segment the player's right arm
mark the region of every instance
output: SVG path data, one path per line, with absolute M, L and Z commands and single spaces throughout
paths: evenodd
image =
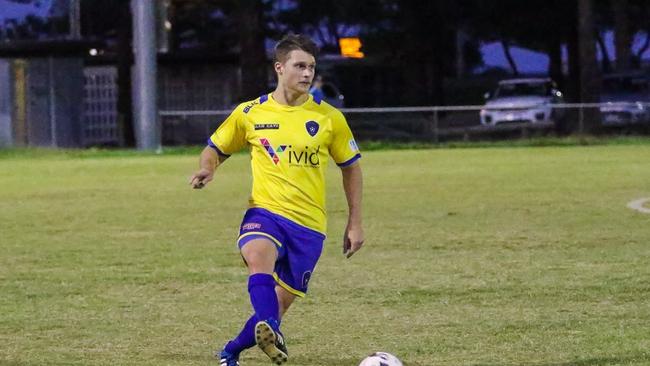
M 199 164 L 199 170 L 193 174 L 190 180 L 190 185 L 195 189 L 201 189 L 212 180 L 217 167 L 227 159 L 227 156 L 218 154 L 212 147 L 206 146 L 200 155 Z
M 190 184 L 194 189 L 198 189 L 202 188 L 213 179 L 216 168 L 228 158 L 232 154 L 242 149 L 247 144 L 246 137 L 246 132 L 243 124 L 244 114 L 243 109 L 245 104 L 240 104 L 217 129 L 208 140 L 208 144 L 201 153 L 199 161 L 199 169 L 190 179 Z

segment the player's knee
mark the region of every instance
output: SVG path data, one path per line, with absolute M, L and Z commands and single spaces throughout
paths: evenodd
M 267 273 L 271 273 L 273 269 L 275 260 L 274 258 L 262 252 L 255 251 L 251 251 L 244 256 L 246 262 L 251 273 L 261 273 L 259 272 Z
M 251 273 L 263 272 L 268 273 L 272 272 L 277 256 L 277 251 L 274 246 L 273 243 L 264 241 L 251 241 L 242 248 L 241 253 L 248 266 Z
M 251 273 L 271 273 L 273 266 L 273 261 L 268 260 L 262 256 L 258 255 L 252 255 L 247 257 L 246 261 L 249 269 Z

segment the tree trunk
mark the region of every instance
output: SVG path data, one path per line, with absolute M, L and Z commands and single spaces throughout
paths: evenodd
M 118 20 L 117 31 L 117 70 L 118 74 L 117 79 L 118 94 L 117 101 L 117 115 L 118 123 L 121 127 L 125 146 L 130 147 L 135 147 L 135 135 L 133 123 L 133 119 L 131 77 L 131 69 L 133 58 L 131 43 L 132 35 L 132 28 L 131 24 L 132 18 L 129 0 L 116 2 L 120 8 L 120 16 Z
M 516 76 L 520 75 L 515 61 L 511 54 L 509 42 L 504 40 L 501 41 L 501 42 L 505 56 L 511 68 L 514 75 Z
M 643 56 L 650 46 L 650 30 L 646 30 L 646 34 L 645 39 L 642 45 L 636 53 L 633 59 L 635 64 L 631 65 L 636 68 L 640 68 L 641 66 L 641 60 L 643 60 Z
M 629 70 L 630 66 L 632 37 L 633 37 L 631 30 L 629 18 L 627 11 L 628 7 L 628 0 L 611 0 L 610 2 L 614 15 L 614 21 L 615 39 L 614 39 L 616 54 L 616 68 L 618 72 Z
M 565 83 L 564 76 L 562 68 L 562 43 L 560 38 L 555 37 L 549 42 L 547 51 L 549 58 L 549 68 L 548 72 L 551 78 L 558 83 L 559 88 L 564 92 L 565 90 Z
M 593 0 L 578 0 L 578 35 L 580 75 L 580 95 L 582 103 L 596 103 L 599 101 L 600 88 L 600 75 L 598 71 L 596 56 L 594 20 L 593 11 Z M 601 129 L 599 108 L 585 108 L 583 116 L 579 121 L 579 132 L 596 133 Z
M 579 49 L 577 20 L 577 7 L 575 7 L 573 12 L 575 16 L 575 26 L 572 27 L 569 35 L 567 44 L 568 52 L 568 69 L 569 79 L 567 85 L 567 93 L 568 101 L 575 103 L 579 103 L 581 99 L 580 90 L 580 64 Z
M 238 3 L 238 21 L 240 33 L 240 37 L 239 41 L 240 47 L 241 83 L 242 96 L 243 100 L 247 100 L 255 98 L 265 93 L 269 92 L 267 68 L 268 66 L 268 61 L 266 57 L 263 16 L 263 6 L 260 0 L 240 0 Z
M 602 72 L 607 73 L 611 72 L 612 69 L 611 64 L 605 43 L 600 32 L 596 32 L 596 39 L 599 46 L 601 57 Z

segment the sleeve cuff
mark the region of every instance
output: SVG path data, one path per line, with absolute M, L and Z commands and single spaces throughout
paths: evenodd
M 361 154 L 359 153 L 358 152 L 355 156 L 348 160 L 342 163 L 337 163 L 338 166 L 342 168 L 345 167 L 346 167 L 352 164 L 360 158 L 361 158 Z
M 229 157 L 231 155 L 226 154 L 219 149 L 213 142 L 210 137 L 208 139 L 207 143 L 209 147 L 213 148 L 218 154 L 225 157 Z

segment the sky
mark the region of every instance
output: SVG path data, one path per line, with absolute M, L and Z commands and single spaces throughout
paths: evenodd
M 4 24 L 5 21 L 9 19 L 21 19 L 29 15 L 34 15 L 40 17 L 46 16 L 49 13 L 53 0 L 43 0 L 37 1 L 38 7 L 31 4 L 23 4 L 12 2 L 5 0 L 0 0 L 0 24 Z
M 535 51 L 519 47 L 511 47 L 511 53 L 517 65 L 519 72 L 525 74 L 547 73 L 548 69 L 549 59 L 545 53 Z M 496 66 L 511 70 L 500 42 L 494 42 L 481 45 L 481 49 L 485 66 L 478 70 Z M 614 35 L 611 31 L 603 32 L 603 37 L 608 56 L 610 60 L 615 60 Z M 640 49 L 645 39 L 645 33 L 640 33 L 635 36 L 632 49 L 635 53 Z M 643 60 L 650 60 L 650 49 L 643 54 Z M 563 48 L 563 59 L 566 63 L 567 57 L 567 53 L 566 48 Z M 601 60 L 601 54 L 599 49 L 597 49 L 597 58 Z
M 511 54 L 517 66 L 519 73 L 526 74 L 547 73 L 548 69 L 549 59 L 546 54 L 519 47 L 513 46 L 511 49 Z M 492 43 L 484 43 L 481 47 L 481 51 L 485 65 L 476 71 L 497 67 L 511 70 L 500 42 L 494 42 Z

